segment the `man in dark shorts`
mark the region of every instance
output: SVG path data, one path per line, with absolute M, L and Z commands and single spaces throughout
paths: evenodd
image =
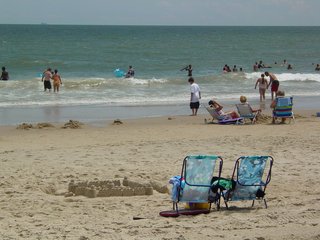
M 190 90 L 191 94 L 190 99 L 190 108 L 192 111 L 192 115 L 190 116 L 196 116 L 200 105 L 199 99 L 201 99 L 201 94 L 199 86 L 195 83 L 193 78 L 191 76 L 188 80 L 188 81 L 190 84 Z
M 267 89 L 271 84 L 271 97 L 273 101 L 275 95 L 279 88 L 279 81 L 275 75 L 273 73 L 265 72 L 265 75 L 270 78 L 270 79 Z
M 44 84 L 44 91 L 46 91 L 48 89 L 50 93 L 52 87 L 51 85 L 51 81 L 52 75 L 51 68 L 49 68 L 43 73 L 42 78 L 42 80 Z

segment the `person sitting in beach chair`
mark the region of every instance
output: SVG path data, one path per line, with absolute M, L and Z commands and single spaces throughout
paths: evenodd
M 222 109 L 223 109 L 223 106 L 221 104 L 214 100 L 210 100 L 208 103 L 210 107 L 215 109 L 219 116 L 223 116 L 226 119 L 236 119 L 240 117 L 238 113 L 235 111 L 224 112 Z
M 213 118 L 212 121 L 216 120 L 214 119 L 218 120 L 218 123 L 223 124 L 238 123 L 242 121 L 243 120 L 236 111 L 232 111 L 226 112 L 222 111 L 223 107 L 221 104 L 214 100 L 211 100 L 208 102 L 209 106 L 210 107 L 206 107 L 207 110 Z
M 294 120 L 294 115 L 292 110 L 293 102 L 293 98 L 291 97 L 285 97 L 285 93 L 286 92 L 278 90 L 276 94 L 276 98 L 273 102 L 272 100 L 270 107 L 273 108 L 273 118 L 272 123 L 275 124 L 277 119 L 277 118 L 281 118 L 281 122 L 283 125 L 286 121 L 286 118 L 289 118 Z
M 241 96 L 240 99 L 240 104 L 236 104 L 237 109 L 240 116 L 241 117 L 245 119 L 250 119 L 252 124 L 256 122 L 258 116 L 261 112 L 261 109 L 253 109 L 249 103 L 248 104 L 247 99 L 245 96 Z

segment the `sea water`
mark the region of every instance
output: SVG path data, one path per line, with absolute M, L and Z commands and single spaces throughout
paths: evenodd
M 314 70 L 319 62 L 320 50 L 317 46 L 320 38 L 320 27 L 232 27 L 170 26 L 81 26 L 59 25 L 0 25 L 0 65 L 5 66 L 10 74 L 10 81 L 0 81 L 0 119 L 2 124 L 12 123 L 12 118 L 27 118 L 28 113 L 43 107 L 50 112 L 56 109 L 75 107 L 86 116 L 86 110 L 99 106 L 98 114 L 105 107 L 110 112 L 112 117 L 130 117 L 129 107 L 138 107 L 138 113 L 145 116 L 157 114 L 151 112 L 143 114 L 144 110 L 150 109 L 154 106 L 161 106 L 161 111 L 164 115 L 175 112 L 184 114 L 188 109 L 190 96 L 187 72 L 181 69 L 191 63 L 193 67 L 193 77 L 200 87 L 202 94 L 202 102 L 206 102 L 213 97 L 221 101 L 238 101 L 240 95 L 245 95 L 252 101 L 259 99 L 258 90 L 254 89 L 255 82 L 263 71 L 270 71 L 278 77 L 281 89 L 288 95 L 305 97 L 320 96 L 320 74 Z M 49 67 L 59 70 L 63 84 L 58 94 L 44 92 L 41 77 L 44 70 Z M 130 64 L 135 68 L 135 78 L 121 78 L 114 76 L 115 69 L 127 70 Z M 254 73 L 252 65 L 261 60 L 270 67 Z M 232 68 L 235 64 L 238 70 L 242 68 L 243 72 L 223 73 L 222 68 L 226 63 Z M 177 105 L 184 109 L 179 112 L 180 107 L 167 112 L 164 110 Z M 284 60 L 293 66 L 293 70 L 287 70 L 287 65 L 283 65 Z M 48 121 L 53 119 L 45 112 Z M 7 116 L 16 110 L 13 117 Z

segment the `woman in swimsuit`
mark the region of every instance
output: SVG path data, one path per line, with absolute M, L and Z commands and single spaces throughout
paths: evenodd
M 259 86 L 260 102 L 265 101 L 265 94 L 267 87 L 268 89 L 268 84 L 267 79 L 266 79 L 264 74 L 261 74 L 261 78 L 257 79 L 255 86 L 255 90 L 256 89 L 258 84 Z
M 53 77 L 52 75 L 54 90 L 54 92 L 59 92 L 60 86 L 61 84 L 62 86 L 62 83 L 60 75 L 59 76 L 58 71 L 56 68 L 54 71 Z

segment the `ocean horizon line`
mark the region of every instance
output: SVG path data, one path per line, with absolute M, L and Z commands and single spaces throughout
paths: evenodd
M 41 22 L 37 23 L 0 23 L 0 25 L 32 25 L 39 26 L 37 25 L 44 26 L 111 26 L 122 27 L 120 26 L 127 27 L 149 27 L 147 26 L 154 27 L 240 27 L 238 28 L 245 27 L 275 27 L 280 27 L 278 28 L 285 27 L 291 28 L 300 27 L 320 27 L 320 25 L 195 25 L 197 24 L 193 25 L 188 24 L 184 25 L 176 25 L 156 24 L 99 24 L 91 23 L 93 24 L 88 23 L 88 24 L 67 23 L 54 23 L 44 22 Z

